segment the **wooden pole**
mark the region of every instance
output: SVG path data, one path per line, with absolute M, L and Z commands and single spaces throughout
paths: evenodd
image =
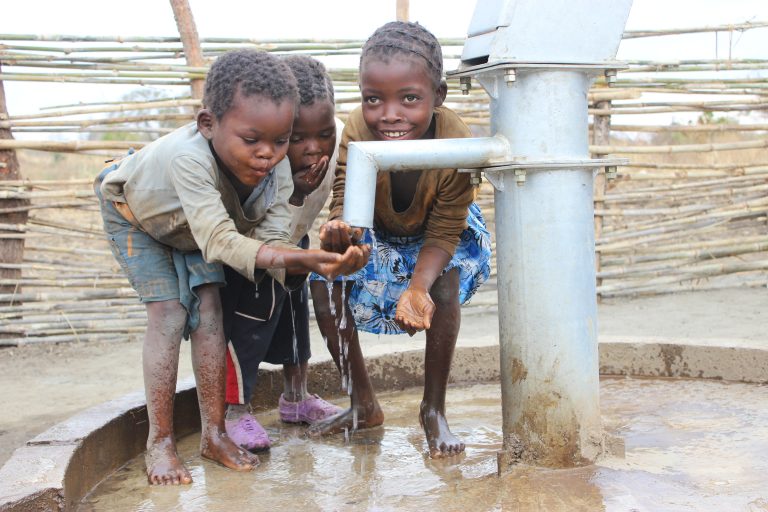
M 0 149 L 0 181 L 11 180 L 18 180 L 22 178 L 16 153 L 14 149 Z M 7 264 L 19 264 L 23 261 L 24 243 L 24 238 L 4 240 L 0 245 L 0 263 Z M 9 225 L 26 224 L 28 216 L 28 211 L 13 211 L 0 214 L 0 225 Z M 21 269 L 12 267 L 0 267 L 0 280 L 17 280 L 21 278 Z M 29 202 L 24 199 L 0 199 L 0 208 L 4 210 L 27 206 Z M 8 118 L 8 114 L 3 82 L 0 80 L 0 120 Z M 0 286 L 0 294 L 11 294 L 22 291 L 13 285 Z M 13 140 L 10 129 L 0 128 L 0 139 Z M 0 235 L 7 234 L 11 232 L 0 228 Z M 0 301 L 0 305 L 8 303 Z
M 187 0 L 170 0 L 175 19 L 182 43 L 188 66 L 201 67 L 205 66 L 205 62 L 192 12 Z M 190 80 L 192 99 L 202 99 L 204 91 L 204 79 L 196 78 Z
M 409 0 L 396 0 L 396 21 L 409 21 Z

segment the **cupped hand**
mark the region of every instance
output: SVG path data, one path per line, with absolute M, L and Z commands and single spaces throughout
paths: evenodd
M 290 199 L 291 204 L 298 206 L 302 205 L 306 196 L 315 191 L 323 181 L 329 168 L 329 156 L 322 156 L 319 161 L 307 168 L 296 172 L 292 174 L 292 178 L 294 187 L 294 191 Z
M 413 336 L 416 332 L 430 328 L 433 315 L 435 310 L 435 306 L 429 294 L 426 290 L 420 289 L 408 288 L 401 296 L 398 302 L 396 311 L 395 320 L 402 329 L 406 331 L 409 335 Z
M 370 256 L 371 248 L 369 244 L 362 244 L 360 245 L 350 245 L 342 255 L 338 261 L 321 264 L 322 272 L 318 272 L 329 280 L 333 280 L 336 276 L 343 275 L 348 275 L 359 270 L 365 266 Z
M 362 237 L 363 233 L 362 228 L 353 228 L 343 221 L 339 219 L 335 219 L 324 224 L 320 229 L 319 237 L 322 249 L 328 251 L 340 253 L 345 253 L 349 247 L 357 244 Z

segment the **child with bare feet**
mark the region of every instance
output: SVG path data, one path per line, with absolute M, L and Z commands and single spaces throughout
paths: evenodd
M 226 399 L 227 407 L 225 426 L 230 438 L 241 447 L 254 452 L 268 449 L 271 443 L 267 432 L 253 415 L 249 407 L 261 361 L 283 365 L 283 392 L 278 403 L 280 420 L 289 423 L 314 423 L 339 413 L 342 409 L 307 391 L 307 370 L 310 353 L 308 290 L 305 279 L 295 290 L 288 291 L 267 276 L 256 285 L 225 266 L 227 286 L 220 289 L 224 318 L 225 338 L 228 342 Z M 297 55 L 284 58 L 297 80 L 300 100 L 287 154 L 292 173 L 294 189 L 289 201 L 292 214 L 291 241 L 305 248 L 309 245 L 308 233 L 330 193 L 338 154 L 337 129 L 340 134 L 344 124 L 336 119 L 333 84 L 322 63 L 308 56 Z
M 343 210 L 347 149 L 350 142 L 470 137 L 470 131 L 455 113 L 442 105 L 448 90 L 442 76 L 442 51 L 434 35 L 416 23 L 392 22 L 378 28 L 363 46 L 359 69 L 362 105 L 350 114 L 342 136 L 329 220 L 320 230 L 321 248 L 343 252 L 361 240 L 374 245 L 367 267 L 345 280 L 333 282 L 331 300 L 324 280 L 312 275 L 311 289 L 318 323 L 351 394 L 351 409 L 311 427 L 310 432 L 317 435 L 380 425 L 384 416 L 372 389 L 359 343 L 357 330 L 388 334 L 426 330 L 425 383 L 419 418 L 425 433 L 429 452 L 434 459 L 462 453 L 465 445 L 450 431 L 445 414 L 445 396 L 450 367 L 460 324 L 460 305 L 468 300 L 490 273 L 490 237 L 474 198 L 469 175 L 453 169 L 383 173 L 377 175 L 373 232 L 346 225 L 340 218 Z
M 237 446 L 226 434 L 224 423 L 225 364 L 226 344 L 224 338 L 219 288 L 224 282 L 223 263 L 256 283 L 267 274 L 284 284 L 287 274 L 305 274 L 312 270 L 330 278 L 362 268 L 369 256 L 369 248 L 360 245 L 342 254 L 296 248 L 289 240 L 290 213 L 287 202 L 293 191 L 290 167 L 285 158 L 298 101 L 297 83 L 290 70 L 279 58 L 253 50 L 238 50 L 224 54 L 212 66 L 206 80 L 203 106 L 195 120 L 102 170 L 94 184 L 111 250 L 146 308 L 148 320 L 143 349 L 143 365 L 149 424 L 146 457 L 149 484 L 190 484 L 192 479 L 177 452 L 173 426 L 173 406 L 181 338 L 190 337 L 201 419 L 201 456 L 237 471 L 253 470 L 259 458 Z

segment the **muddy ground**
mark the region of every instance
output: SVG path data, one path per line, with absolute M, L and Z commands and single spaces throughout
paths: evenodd
M 0 465 L 4 463 L 17 447 L 54 424 L 86 408 L 142 388 L 141 363 L 141 342 L 123 339 L 100 342 L 76 343 L 61 345 L 34 345 L 0 349 Z M 768 288 L 735 288 L 722 290 L 605 301 L 599 307 L 599 331 L 601 337 L 617 336 L 679 338 L 710 340 L 738 339 L 768 343 Z M 475 312 L 470 309 L 464 311 L 459 344 L 475 345 L 496 343 L 498 339 L 496 314 L 487 311 Z M 364 336 L 362 340 L 366 354 L 392 350 L 423 347 L 422 338 Z M 192 375 L 188 343 L 183 343 L 179 377 L 185 378 Z M 328 358 L 316 329 L 313 333 L 313 351 L 317 360 Z

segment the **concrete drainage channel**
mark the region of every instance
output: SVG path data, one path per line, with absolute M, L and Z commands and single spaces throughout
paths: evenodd
M 14 452 L 11 458 L 0 470 L 0 511 L 74 510 L 85 496 L 106 477 L 143 451 L 147 433 L 146 408 L 142 392 L 137 392 L 84 411 L 42 433 Z M 603 376 L 625 375 L 630 376 L 709 379 L 756 384 L 768 384 L 768 351 L 763 344 L 725 341 L 694 343 L 688 340 L 608 338 L 600 342 L 600 371 Z M 422 377 L 423 350 L 415 350 L 374 357 L 368 361 L 371 377 L 377 390 L 398 390 L 420 385 Z M 454 384 L 499 381 L 499 346 L 457 348 L 452 372 Z M 178 387 L 176 402 L 176 430 L 180 437 L 199 430 L 199 420 L 194 382 L 186 381 Z M 309 387 L 327 396 L 341 396 L 337 372 L 330 360 L 313 365 Z M 282 377 L 279 371 L 267 371 L 262 374 L 254 408 L 264 409 L 275 404 L 281 391 Z

